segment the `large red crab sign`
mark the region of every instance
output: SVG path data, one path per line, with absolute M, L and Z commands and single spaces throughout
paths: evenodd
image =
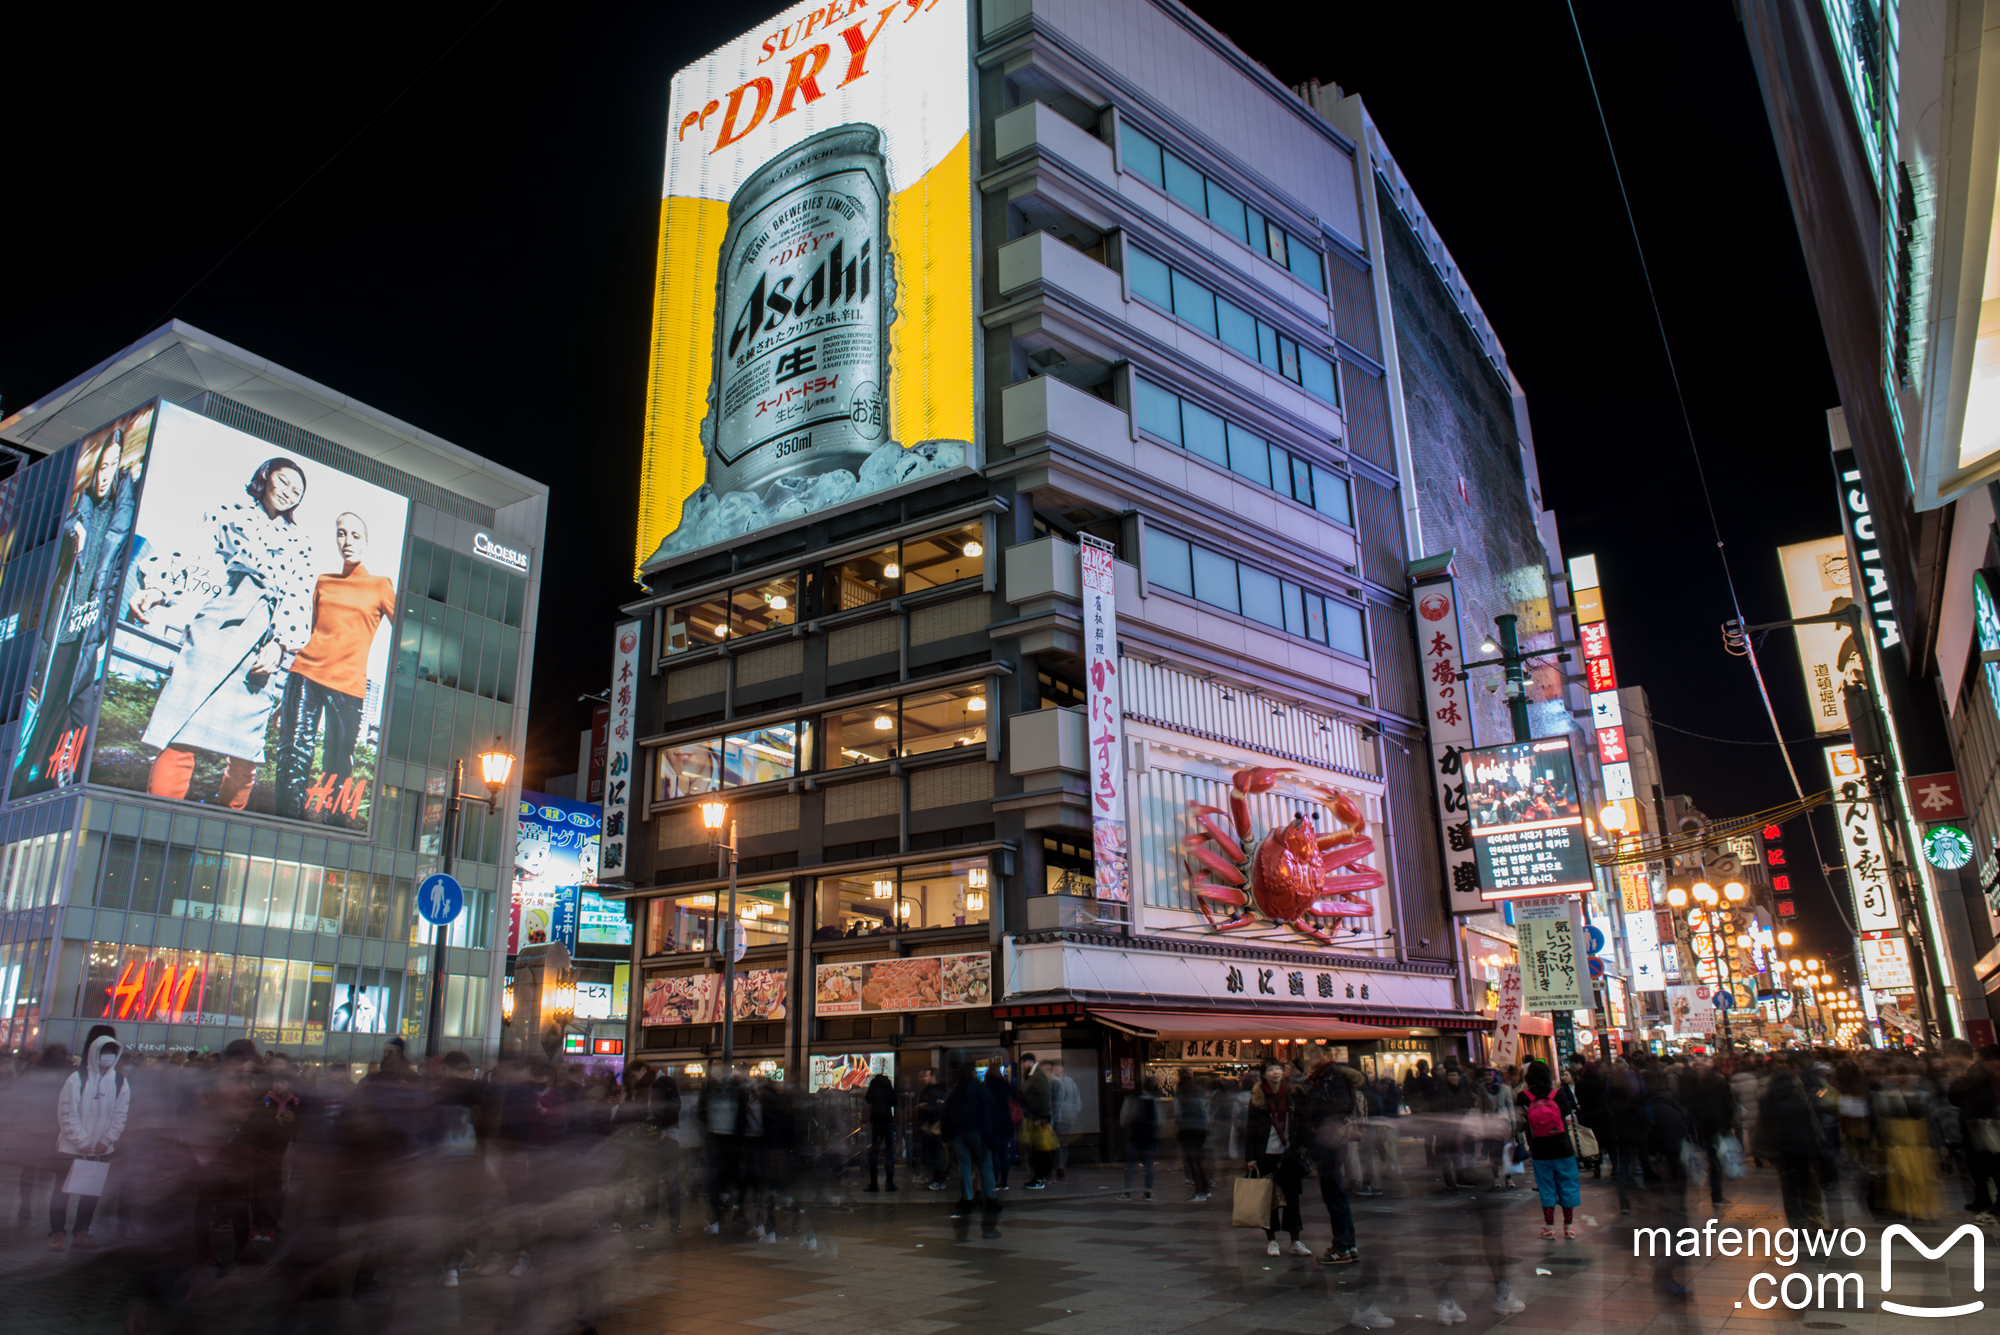
M 1366 917 L 1374 908 L 1360 893 L 1384 885 L 1384 874 L 1372 868 L 1354 866 L 1374 852 L 1373 840 L 1365 835 L 1365 818 L 1348 794 L 1311 782 L 1301 785 L 1322 798 L 1342 828 L 1321 834 L 1304 812 L 1296 812 L 1289 823 L 1253 840 L 1247 794 L 1269 792 L 1282 775 L 1304 776 L 1293 770 L 1254 767 L 1235 772 L 1229 797 L 1234 836 L 1213 818 L 1226 814 L 1219 808 L 1191 801 L 1190 810 L 1201 831 L 1183 839 L 1200 909 L 1217 930 L 1226 931 L 1252 924 L 1257 911 L 1312 940 L 1331 945 L 1334 939 L 1305 920 L 1307 916 Z M 1220 922 L 1212 905 L 1226 905 L 1238 911 Z

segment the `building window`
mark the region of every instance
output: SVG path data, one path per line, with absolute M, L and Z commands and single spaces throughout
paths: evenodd
M 797 616 L 798 578 L 795 573 L 725 591 L 673 607 L 667 625 L 667 652 L 671 655 L 793 624 Z
M 1044 892 L 1094 897 L 1093 848 L 1089 842 L 1075 843 L 1045 837 L 1043 841 L 1045 872 Z
M 983 576 L 984 558 L 983 521 L 976 520 L 961 527 L 902 540 L 872 552 L 840 561 L 829 569 L 823 596 L 823 611 L 830 614 L 909 593 Z
M 1161 308 L 1200 332 L 1332 405 L 1339 405 L 1337 383 L 1331 361 L 1305 348 L 1258 318 L 1222 298 L 1197 281 L 1132 245 L 1125 248 L 1127 276 L 1133 295 Z
M 983 681 L 884 701 L 824 716 L 827 745 L 826 769 L 836 769 L 963 747 L 983 747 L 986 740 L 987 700 Z
M 1145 531 L 1146 576 L 1152 584 L 1286 632 L 1315 641 L 1360 659 L 1368 658 L 1364 616 L 1358 607 L 1323 595 L 1149 525 Z
M 706 891 L 698 893 L 648 900 L 644 949 L 646 956 L 719 950 L 721 946 L 721 915 L 727 912 L 727 891 Z M 736 900 L 738 920 L 745 948 L 786 942 L 790 935 L 790 891 L 788 881 L 738 888 Z
M 789 779 L 811 767 L 813 725 L 809 720 L 770 725 L 766 727 L 662 747 L 655 752 L 655 801 L 704 795 L 722 789 Z
M 895 868 L 885 867 L 818 878 L 815 899 L 815 940 L 830 940 L 927 929 L 970 926 L 989 922 L 996 890 L 987 858 L 977 856 Z
M 1319 253 L 1298 242 L 1284 229 L 1156 141 L 1121 122 L 1120 153 L 1123 168 L 1158 187 L 1196 215 L 1206 217 L 1239 242 L 1279 266 L 1316 292 L 1326 291 Z
M 1353 523 L 1349 487 L 1344 478 L 1148 380 L 1135 376 L 1132 381 L 1134 427 L 1146 434 L 1184 448 L 1220 468 L 1228 470 L 1351 527 Z

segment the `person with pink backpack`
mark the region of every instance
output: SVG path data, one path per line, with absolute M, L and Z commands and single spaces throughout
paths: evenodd
M 1524 1088 L 1515 1100 L 1524 1110 L 1536 1185 L 1545 1221 L 1540 1237 L 1555 1241 L 1554 1210 L 1558 1204 L 1562 1207 L 1565 1239 L 1575 1239 L 1574 1210 L 1581 1203 L 1577 1160 L 1570 1126 L 1579 1109 L 1569 1088 L 1557 1086 L 1549 1065 L 1537 1060 L 1528 1066 Z

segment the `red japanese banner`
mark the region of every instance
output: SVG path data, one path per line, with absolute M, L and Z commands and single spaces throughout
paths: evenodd
M 1121 747 L 1122 708 L 1117 677 L 1119 663 L 1115 605 L 1116 585 L 1115 547 L 1088 534 L 1080 535 L 1086 652 L 1089 763 L 1093 826 L 1093 871 L 1096 899 L 1124 903 L 1131 897 L 1124 796 L 1124 764 Z

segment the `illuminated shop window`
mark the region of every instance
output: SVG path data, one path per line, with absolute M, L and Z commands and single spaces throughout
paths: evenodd
M 726 889 L 651 899 L 647 904 L 644 952 L 647 956 L 720 950 L 720 915 L 726 912 L 728 899 Z M 790 937 L 790 887 L 788 881 L 754 886 L 738 886 L 737 913 L 742 939 L 747 947 L 782 943 Z
M 814 725 L 809 721 L 773 724 L 763 728 L 659 747 L 655 754 L 655 801 L 702 795 L 723 789 L 787 779 L 809 767 Z
M 987 858 L 982 856 L 906 866 L 869 869 L 818 878 L 815 895 L 816 941 L 983 924 L 990 920 L 994 895 L 998 892 Z

